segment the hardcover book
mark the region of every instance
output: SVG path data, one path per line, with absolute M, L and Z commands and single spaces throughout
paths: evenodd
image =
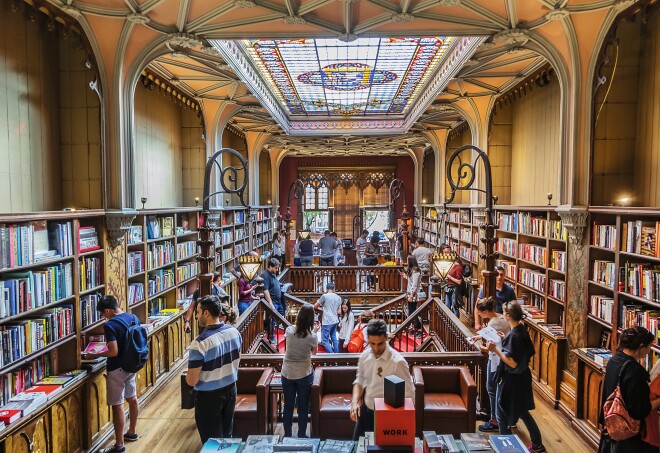
M 319 452 L 320 453 L 352 453 L 355 446 L 355 441 L 339 440 L 327 439 L 324 443 Z
M 251 435 L 247 437 L 247 439 L 244 448 L 243 453 L 269 453 L 273 452 L 273 447 L 279 440 L 279 435 Z
M 85 354 L 95 354 L 108 351 L 107 344 L 104 342 L 100 342 L 90 341 L 83 352 Z
M 525 446 L 517 435 L 505 435 L 491 434 L 489 440 L 489 442 L 495 452 L 500 453 L 527 453 L 528 451 L 527 447 Z
M 273 452 L 306 452 L 317 453 L 320 445 L 320 439 L 316 438 L 298 438 L 284 437 L 280 443 L 273 446 Z
M 226 453 L 238 453 L 241 446 L 242 439 L 238 438 L 210 438 L 204 444 L 200 452 L 201 453 L 221 452 Z
M 0 411 L 0 419 L 5 425 L 10 424 L 20 418 L 23 412 L 19 409 L 6 409 L 2 408 Z
M 489 451 L 491 448 L 485 435 L 478 433 L 461 433 L 461 439 L 466 447 L 470 452 L 475 451 Z

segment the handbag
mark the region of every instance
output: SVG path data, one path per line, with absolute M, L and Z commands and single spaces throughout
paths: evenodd
M 619 374 L 619 381 L 616 388 L 607 399 L 603 407 L 604 419 L 604 426 L 611 438 L 616 441 L 619 441 L 631 438 L 639 433 L 641 425 L 640 421 L 632 418 L 629 414 L 622 396 L 620 387 L 621 377 L 627 365 L 633 361 L 628 361 L 622 367 Z
M 195 400 L 196 392 L 193 387 L 189 386 L 186 381 L 187 372 L 185 372 L 180 376 L 181 382 L 181 409 L 193 409 L 195 406 Z
M 353 353 L 359 353 L 363 352 L 364 348 L 364 335 L 363 328 L 361 325 L 360 328 L 355 330 L 352 334 L 349 342 L 347 348 L 348 352 Z

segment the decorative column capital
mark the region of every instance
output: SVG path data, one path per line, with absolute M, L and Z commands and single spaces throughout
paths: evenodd
M 581 207 L 559 206 L 556 211 L 559 215 L 562 221 L 563 226 L 567 229 L 570 243 L 574 245 L 583 245 L 584 237 L 584 233 L 587 226 L 588 212 L 585 207 Z
M 130 228 L 134 219 L 137 215 L 138 211 L 131 209 L 124 209 L 120 210 L 112 210 L 106 211 L 106 225 L 108 236 L 112 247 L 117 247 L 123 243 L 126 233 Z

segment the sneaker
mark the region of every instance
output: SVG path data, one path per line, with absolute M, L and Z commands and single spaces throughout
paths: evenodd
M 529 445 L 529 447 L 528 448 L 530 453 L 546 453 L 547 451 L 545 447 L 541 444 L 540 446 L 536 447 L 532 446 L 534 445 Z
M 126 449 L 124 445 L 120 446 L 112 445 L 114 446 L 110 447 L 100 450 L 99 453 L 122 453 L 126 452 Z
M 499 432 L 499 428 L 498 424 L 494 423 L 490 420 L 485 423 L 478 426 L 479 431 L 486 432 L 491 432 L 495 431 Z
M 125 441 L 134 442 L 138 440 L 139 436 L 137 433 L 132 434 L 126 433 L 124 435 L 124 439 Z

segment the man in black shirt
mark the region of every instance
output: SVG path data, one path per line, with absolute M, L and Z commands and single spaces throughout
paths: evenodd
M 281 283 L 277 277 L 280 269 L 280 261 L 274 258 L 270 258 L 267 265 L 267 270 L 263 272 L 261 276 L 264 281 L 264 297 L 273 309 L 280 313 L 284 318 L 286 313 L 284 301 L 282 299 Z M 275 319 L 266 321 L 269 329 L 269 338 L 272 344 L 276 344 L 277 343 L 274 337 L 274 328 L 277 323 Z

